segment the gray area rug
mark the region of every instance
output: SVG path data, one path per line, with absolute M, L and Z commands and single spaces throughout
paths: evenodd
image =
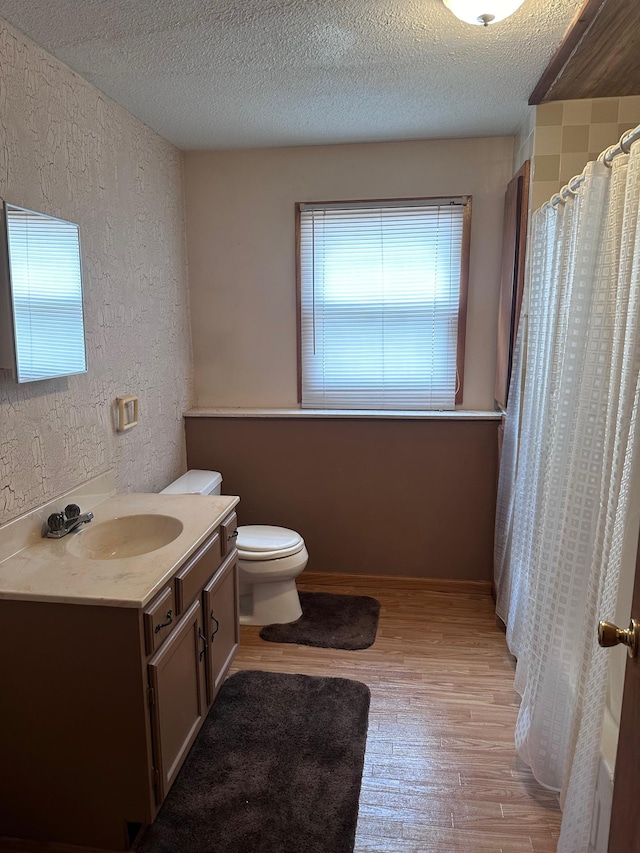
M 371 693 L 365 684 L 351 680 L 241 670 L 225 682 L 192 749 L 157 818 L 137 846 L 138 853 L 353 853 Z
M 299 592 L 303 616 L 294 623 L 265 626 L 260 632 L 260 638 L 272 642 L 290 643 L 328 648 L 355 650 L 368 648 L 375 641 L 380 608 L 379 602 L 372 597 L 310 592 Z

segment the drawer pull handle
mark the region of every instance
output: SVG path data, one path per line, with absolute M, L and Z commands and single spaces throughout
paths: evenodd
M 172 610 L 169 610 L 166 615 L 167 621 L 163 623 L 156 625 L 154 631 L 157 634 L 163 628 L 168 626 L 172 624 L 173 619 Z
M 215 622 L 215 630 L 212 631 L 211 638 L 211 642 L 213 642 L 215 636 L 219 629 L 219 622 L 216 618 L 214 614 L 213 609 L 210 614 L 210 617 L 213 622 Z
M 233 532 L 228 535 L 227 539 L 229 540 L 237 538 L 238 534 L 238 530 L 236 528 Z
M 202 632 L 202 628 L 198 627 L 198 634 L 199 638 L 203 641 L 203 647 L 199 654 L 199 660 L 201 660 L 206 651 L 208 647 L 207 639 Z

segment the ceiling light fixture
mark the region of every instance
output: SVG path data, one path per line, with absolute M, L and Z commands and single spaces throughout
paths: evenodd
M 515 12 L 525 0 L 443 0 L 444 3 L 455 16 L 466 23 L 485 26 L 499 22 Z

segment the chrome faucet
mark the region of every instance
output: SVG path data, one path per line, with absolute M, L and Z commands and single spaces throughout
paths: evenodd
M 50 538 L 59 539 L 76 530 L 82 525 L 90 522 L 94 517 L 92 512 L 81 513 L 79 506 L 74 504 L 70 504 L 65 507 L 64 512 L 53 513 L 47 520 L 47 528 L 43 536 Z

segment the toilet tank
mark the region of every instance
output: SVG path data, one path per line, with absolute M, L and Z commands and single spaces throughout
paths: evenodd
M 219 472 L 203 470 L 190 470 L 164 488 L 160 493 L 173 494 L 194 494 L 219 495 L 221 491 L 222 476 Z

